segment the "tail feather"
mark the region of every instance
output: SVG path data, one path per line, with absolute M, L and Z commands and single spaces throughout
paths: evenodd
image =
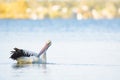
M 14 60 L 15 60 L 21 57 L 28 57 L 32 56 L 36 56 L 38 55 L 32 52 L 27 51 L 22 49 L 14 48 L 15 51 L 11 51 L 12 55 L 9 57 Z
M 9 57 L 12 58 L 14 60 L 15 60 L 20 57 L 24 56 L 23 50 L 21 49 L 17 49 L 19 50 L 11 51 L 12 55 Z

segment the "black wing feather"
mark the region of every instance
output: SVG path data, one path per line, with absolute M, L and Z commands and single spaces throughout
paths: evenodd
M 22 49 L 14 48 L 15 51 L 11 51 L 12 55 L 10 57 L 11 59 L 16 60 L 17 58 L 24 57 L 36 56 L 36 54 L 32 53 L 31 53 L 28 51 L 26 51 Z

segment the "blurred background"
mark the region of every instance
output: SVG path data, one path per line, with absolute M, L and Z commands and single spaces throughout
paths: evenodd
M 120 0 L 0 0 L 0 18 L 5 18 L 22 19 L 38 19 L 53 18 L 51 19 L 58 18 L 65 18 L 63 19 L 75 18 L 79 20 L 80 19 L 100 19 L 107 18 L 105 19 L 119 18 L 120 16 Z

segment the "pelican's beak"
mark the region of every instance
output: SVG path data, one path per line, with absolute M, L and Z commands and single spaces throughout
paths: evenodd
M 51 41 L 49 40 L 45 43 L 49 46 L 47 47 L 51 46 Z
M 38 57 L 42 54 L 46 52 L 47 50 L 51 45 L 51 41 L 49 39 L 41 50 L 39 54 L 38 53 Z

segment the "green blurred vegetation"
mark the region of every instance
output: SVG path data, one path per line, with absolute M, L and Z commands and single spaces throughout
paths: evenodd
M 105 19 L 119 18 L 120 16 L 120 0 L 79 0 L 56 0 L 58 1 L 52 0 L 1 0 L 0 3 L 0 18 L 5 18 L 22 19 L 36 19 L 53 18 L 62 18 L 67 19 L 71 18 L 82 19 L 89 19 L 91 18 L 96 19 L 100 19 L 107 18 Z

